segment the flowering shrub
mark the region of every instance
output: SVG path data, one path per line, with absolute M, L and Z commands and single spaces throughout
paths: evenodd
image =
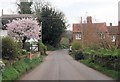
M 2 81 L 2 74 L 4 70 L 5 65 L 0 59 L 0 82 Z
M 0 63 L 0 76 L 1 74 L 4 70 L 5 65 L 1 60 Z
M 5 24 L 7 25 L 8 34 L 13 37 L 15 37 L 21 39 L 24 37 L 36 39 L 39 39 L 39 36 L 40 28 L 36 19 L 30 18 L 21 18 L 23 19 L 12 20 L 14 21 L 7 23 L 9 24 Z
M 41 29 L 36 19 L 32 18 L 21 18 L 23 19 L 19 19 L 13 20 L 13 21 L 8 23 L 8 24 L 5 25 L 8 27 L 6 27 L 8 31 L 8 35 L 12 37 L 16 37 L 15 38 L 23 43 L 22 47 L 25 49 L 25 44 L 26 40 L 28 40 L 32 38 L 33 39 L 38 39 L 36 40 L 40 39 L 39 35 L 40 37 L 40 31 Z

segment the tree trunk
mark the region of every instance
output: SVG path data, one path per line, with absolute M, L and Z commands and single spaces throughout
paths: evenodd
M 22 41 L 23 45 L 22 43 L 22 49 L 25 49 L 25 41 L 28 39 L 26 38 L 28 37 L 24 36 Z

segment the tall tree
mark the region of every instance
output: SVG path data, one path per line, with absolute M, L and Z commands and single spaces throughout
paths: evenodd
M 41 8 L 35 9 L 37 10 L 36 13 L 38 17 L 38 21 L 41 23 L 42 23 L 42 40 L 44 44 L 48 44 L 56 47 L 57 46 L 58 46 L 62 37 L 62 35 L 64 32 L 66 28 L 66 24 L 65 17 L 63 13 L 53 8 L 49 5 L 43 4 L 45 5 L 41 5 Z
M 23 2 L 21 0 L 19 4 L 17 4 L 19 9 L 18 13 L 21 14 L 32 14 L 31 5 L 32 7 L 33 2 Z
M 24 48 L 24 44 L 26 40 L 31 38 L 35 39 L 39 39 L 39 36 L 40 32 L 39 34 L 40 28 L 36 19 L 30 18 L 25 18 L 27 19 L 23 18 L 21 19 L 13 20 L 13 21 L 7 24 L 7 28 L 9 36 L 10 36 L 14 37 L 20 41 L 22 41 L 23 45 L 23 49 Z

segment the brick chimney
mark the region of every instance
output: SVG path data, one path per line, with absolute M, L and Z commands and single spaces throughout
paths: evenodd
M 2 13 L 1 15 L 3 16 L 3 15 L 3 8 L 1 13 Z
M 92 18 L 93 17 L 89 16 L 87 18 L 87 23 L 92 23 Z
M 112 23 L 110 23 L 110 26 L 112 26 Z

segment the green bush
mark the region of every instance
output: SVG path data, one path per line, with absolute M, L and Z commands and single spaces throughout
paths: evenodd
M 52 51 L 56 50 L 56 48 L 52 46 L 47 44 L 46 47 L 47 45 L 47 49 L 48 51 Z
M 39 41 L 38 44 L 38 48 L 41 53 L 42 54 L 46 54 L 47 48 L 42 42 L 43 41 Z
M 18 56 L 19 56 L 21 48 L 20 45 L 11 38 L 9 37 L 6 37 L 2 38 L 2 58 L 5 59 L 11 59 L 9 60 L 14 59 Z
M 68 49 L 69 47 L 69 45 L 67 44 L 61 44 L 59 45 L 60 49 Z
M 27 53 L 28 52 L 24 49 L 22 49 L 21 52 L 22 55 L 26 55 Z
M 104 56 L 110 56 L 111 55 L 112 56 L 113 55 L 113 51 L 109 49 L 106 49 L 102 48 L 98 50 L 97 49 L 97 54 L 100 56 L 106 57 Z
M 78 41 L 74 41 L 72 44 L 72 50 L 78 50 L 82 48 L 79 42 Z
M 113 56 L 120 57 L 120 49 L 116 49 L 115 51 L 114 49 Z
M 93 62 L 97 64 L 100 64 L 105 67 L 107 67 L 111 69 L 118 70 L 120 67 L 120 62 L 119 64 L 120 60 L 119 61 L 120 57 L 119 55 L 120 53 L 120 49 L 117 49 L 113 50 L 109 49 L 101 48 L 97 50 L 93 50 L 89 48 L 87 48 L 82 50 L 83 52 L 83 56 L 84 54 L 85 59 L 89 59 L 92 63 Z
M 29 43 L 31 42 L 25 42 L 24 44 L 24 48 L 26 51 L 30 51 L 31 44 Z

